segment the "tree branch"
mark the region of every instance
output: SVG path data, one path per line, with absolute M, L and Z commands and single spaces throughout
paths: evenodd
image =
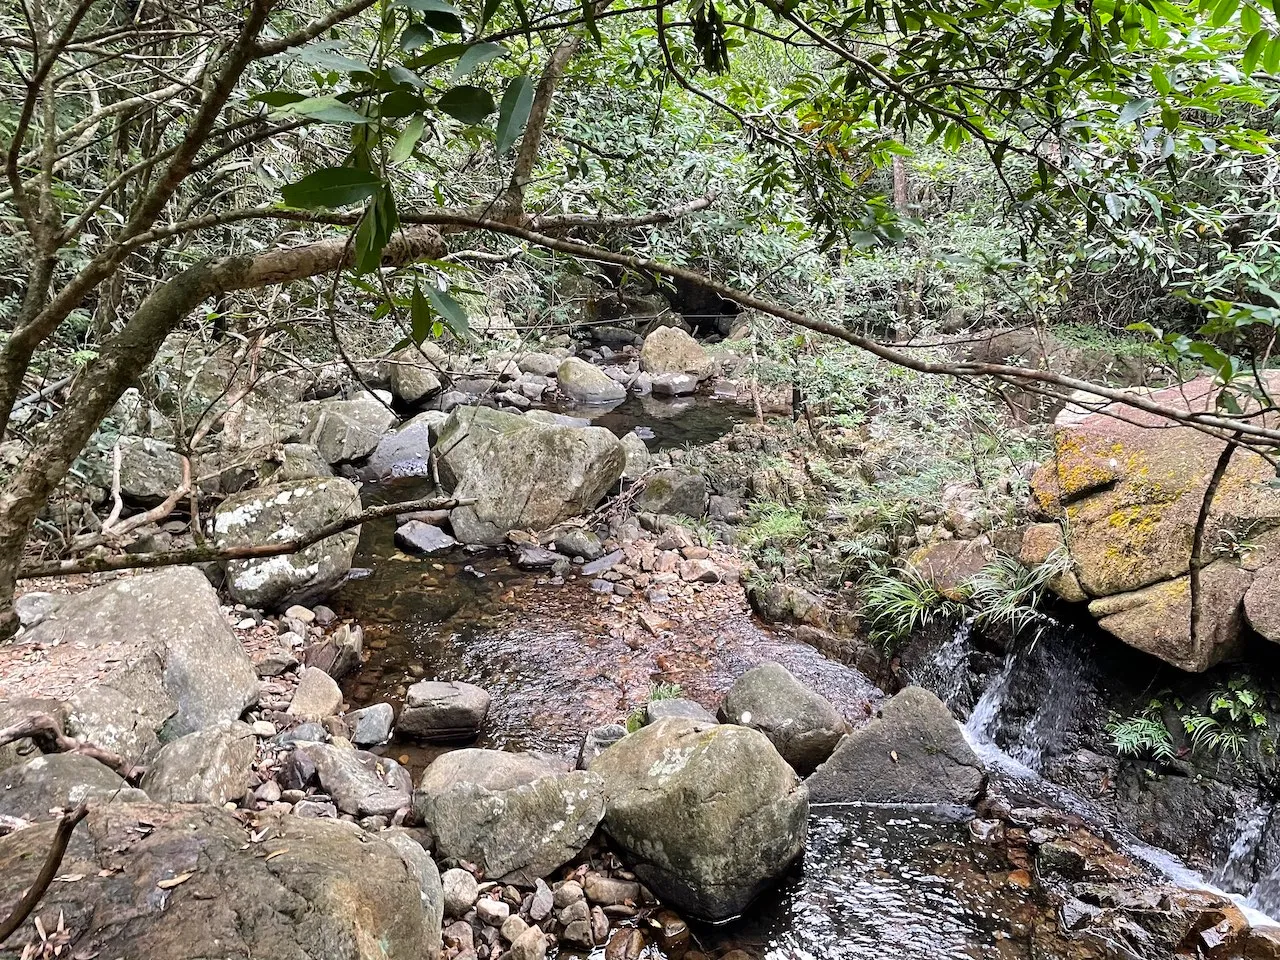
M 0 925 L 0 946 L 18 930 L 39 903 L 58 872 L 72 835 L 77 825 L 88 813 L 88 806 L 82 803 L 61 817 L 55 830 L 51 845 L 41 870 L 24 895 L 7 918 Z

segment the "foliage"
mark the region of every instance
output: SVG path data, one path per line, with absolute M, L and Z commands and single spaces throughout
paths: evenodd
M 1247 678 L 1234 678 L 1226 688 L 1215 692 L 1209 699 L 1206 713 L 1193 709 L 1180 717 L 1193 749 L 1215 753 L 1221 756 L 1229 754 L 1234 760 L 1239 760 L 1253 733 L 1268 728 L 1268 717 L 1262 708 L 1261 697 L 1250 687 Z
M 1113 718 L 1105 728 L 1113 746 L 1119 755 L 1141 758 L 1149 758 L 1165 762 L 1173 761 L 1176 753 L 1171 735 L 1162 717 L 1164 705 L 1159 699 L 1152 699 L 1140 713 L 1124 718 Z
M 898 570 L 873 572 L 860 582 L 861 611 L 871 639 L 887 649 L 910 636 L 914 632 L 946 618 L 963 615 L 965 608 L 961 602 L 947 597 L 915 568 L 908 567 Z
M 669 700 L 680 699 L 684 694 L 679 684 L 672 684 L 664 682 L 658 682 L 650 685 L 649 692 L 644 705 L 637 707 L 628 717 L 625 724 L 628 733 L 632 733 L 644 726 L 646 721 L 646 704 Z
M 1067 550 L 1058 547 L 1043 562 L 1035 567 L 1027 567 L 1015 558 L 1000 554 L 966 583 L 969 604 L 977 610 L 975 623 L 1007 627 L 1013 634 L 1020 634 L 1034 626 L 1037 631 L 1050 621 L 1038 608 L 1050 581 L 1072 569 L 1073 562 Z

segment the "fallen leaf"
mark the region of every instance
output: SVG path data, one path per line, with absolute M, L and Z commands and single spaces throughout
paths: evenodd
M 890 755 L 893 762 L 896 763 L 899 761 L 898 755 L 897 755 L 896 751 L 891 751 Z
M 269 861 L 274 858 L 288 852 L 288 848 L 282 848 L 271 852 L 264 858 L 264 861 Z
M 170 878 L 163 880 L 157 882 L 157 887 L 166 890 L 171 889 L 187 881 L 194 874 L 193 870 Z
M 75 882 L 84 879 L 84 875 L 76 873 L 69 873 L 54 877 L 54 882 Z

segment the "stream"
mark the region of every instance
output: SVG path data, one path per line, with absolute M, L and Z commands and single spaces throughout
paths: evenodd
M 493 703 L 478 746 L 543 752 L 573 763 L 583 732 L 598 724 L 624 721 L 657 682 L 680 684 L 682 694 L 713 710 L 733 680 L 756 663 L 776 660 L 854 719 L 871 713 L 884 695 L 867 677 L 756 621 L 740 591 L 668 617 L 663 630 L 646 630 L 631 607 L 590 592 L 587 578 L 570 576 L 564 585 L 511 566 L 502 553 L 461 550 L 426 559 L 406 556 L 393 545 L 394 522 L 390 519 L 364 526 L 356 563 L 368 573 L 345 584 L 334 599 L 336 609 L 364 625 L 369 660 L 344 686 L 351 705 L 403 701 L 408 686 L 420 679 L 464 680 L 486 688 Z M 749 914 L 725 927 L 693 926 L 692 945 L 711 958 L 786 960 L 1042 960 L 1078 956 L 1058 931 L 1056 915 L 1034 892 L 1034 886 L 991 848 L 971 842 L 967 822 L 973 812 L 916 807 L 840 805 L 812 809 L 808 850 L 796 874 L 752 906 Z M 1021 680 L 1018 656 L 1010 656 L 980 690 L 967 666 L 969 637 L 964 629 L 938 649 L 922 682 L 949 701 L 959 716 L 969 715 L 967 735 L 996 774 L 997 789 L 1078 813 L 1114 835 L 1124 835 L 1095 805 L 1039 776 L 1044 749 L 1064 715 L 1078 708 L 1076 673 L 1065 659 L 1054 679 L 1060 683 L 1013 740 L 998 734 L 1008 699 Z M 619 435 L 635 428 L 655 451 L 714 441 L 748 414 L 732 404 L 632 400 L 595 418 Z M 1129 850 L 1186 885 L 1209 885 L 1171 858 L 1130 838 Z M 394 741 L 385 750 L 418 773 L 446 748 Z M 422 480 L 365 485 L 368 503 L 423 494 Z M 645 955 L 652 960 L 682 956 L 651 945 Z

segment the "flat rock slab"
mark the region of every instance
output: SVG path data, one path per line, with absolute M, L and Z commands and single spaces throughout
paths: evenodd
M 396 528 L 394 537 L 396 545 L 407 552 L 418 554 L 430 554 L 447 550 L 458 546 L 458 541 L 437 526 L 415 519 L 411 519 Z
M 0 771 L 0 815 L 31 821 L 37 821 L 56 818 L 58 809 L 70 809 L 82 802 L 146 802 L 149 797 L 142 791 L 131 787 L 119 775 L 96 760 L 80 754 L 52 754 L 37 757 L 25 763 Z

